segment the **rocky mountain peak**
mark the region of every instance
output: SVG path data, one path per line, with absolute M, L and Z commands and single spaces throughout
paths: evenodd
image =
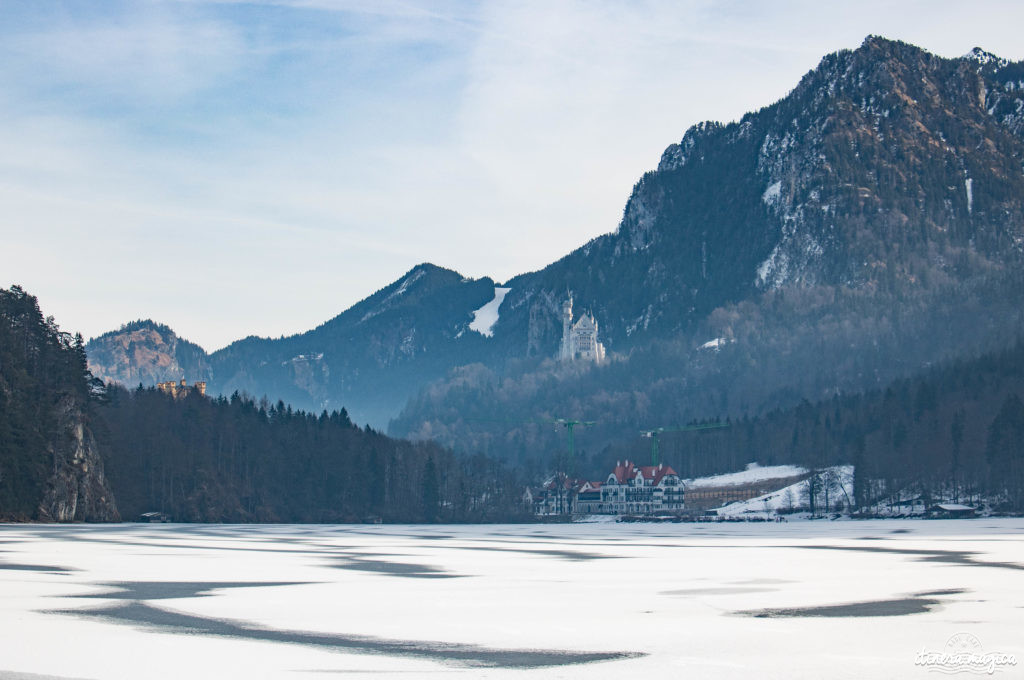
M 209 365 L 206 353 L 201 347 L 181 338 L 168 326 L 146 319 L 131 322 L 114 331 L 109 332 L 91 340 L 87 345 L 89 368 L 93 375 L 105 381 L 112 381 L 131 386 L 139 384 L 150 385 L 169 380 L 178 380 L 184 377 L 190 381 L 207 380 L 209 376 Z
M 991 53 L 986 51 L 980 47 L 974 47 L 971 51 L 964 55 L 962 58 L 968 61 L 976 62 L 981 67 L 993 65 L 996 69 L 1007 66 L 1010 62 Z

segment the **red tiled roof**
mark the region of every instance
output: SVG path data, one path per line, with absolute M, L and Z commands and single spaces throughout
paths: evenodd
M 618 483 L 623 484 L 630 480 L 635 478 L 638 472 L 642 475 L 645 480 L 652 480 L 653 485 L 658 485 L 665 476 L 670 475 L 674 475 L 678 476 L 674 469 L 669 466 L 662 464 L 658 466 L 637 466 L 634 462 L 626 461 L 616 466 L 612 472 Z

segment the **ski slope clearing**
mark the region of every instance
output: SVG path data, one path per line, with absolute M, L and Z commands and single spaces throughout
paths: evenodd
M 493 329 L 499 318 L 499 309 L 506 295 L 512 289 L 508 288 L 495 287 L 495 297 L 489 302 L 482 307 L 473 312 L 474 319 L 469 325 L 470 329 L 487 337 L 493 337 Z

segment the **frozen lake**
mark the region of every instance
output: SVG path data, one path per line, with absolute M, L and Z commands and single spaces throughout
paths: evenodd
M 453 526 L 0 525 L 0 678 L 217 678 L 432 677 L 450 674 L 470 678 L 933 678 L 918 653 L 965 647 L 1015 655 L 1019 663 L 999 665 L 996 676 L 1024 678 L 1024 519 L 951 521 L 794 522 L 787 524 L 687 525 L 618 524 Z

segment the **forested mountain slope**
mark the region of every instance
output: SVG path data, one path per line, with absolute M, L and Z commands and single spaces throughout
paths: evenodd
M 353 423 L 344 409 L 315 415 L 284 405 L 244 398 L 238 394 L 212 399 L 193 389 L 170 394 L 152 387 L 129 390 L 112 383 L 105 385 L 88 372 L 83 339 L 61 331 L 52 318 L 43 318 L 36 299 L 16 286 L 0 292 L 0 520 L 109 521 L 159 510 L 177 521 L 223 521 L 360 522 L 368 518 L 406 522 L 514 520 L 523 517 L 521 498 L 524 482 L 499 462 L 480 456 L 457 457 L 435 444 L 398 441 Z M 148 323 L 133 324 L 127 333 L 156 333 L 165 338 L 167 331 Z
M 484 450 L 515 458 L 548 455 L 557 434 L 492 423 L 557 416 L 603 420 L 606 441 L 644 427 L 709 415 L 754 414 L 800 400 L 874 388 L 948 358 L 973 356 L 1011 344 L 1024 330 L 1020 306 L 1024 250 L 1024 63 L 1009 63 L 979 49 L 959 59 L 940 58 L 912 45 L 871 36 L 857 49 L 829 54 L 782 100 L 729 124 L 703 123 L 692 127 L 632 189 L 619 227 L 539 271 L 512 278 L 491 338 L 469 329 L 475 311 L 495 297 L 495 283 L 424 264 L 317 329 L 283 339 L 248 338 L 190 364 L 197 375 L 162 375 L 166 378 L 208 379 L 212 393 L 246 392 L 314 410 L 346 407 L 355 420 L 382 424 L 428 383 L 439 380 L 410 401 L 390 429 L 396 435 L 433 438 L 468 451 Z M 570 292 L 577 310 L 592 310 L 612 360 L 604 367 L 556 366 L 551 361 L 561 336 L 560 306 Z M 94 372 L 135 385 L 127 351 L 104 355 L 96 340 L 88 347 Z M 713 340 L 718 350 L 700 349 Z
M 522 459 L 547 456 L 561 444 L 557 431 L 510 424 L 540 417 L 566 417 L 601 421 L 591 432 L 596 443 L 623 439 L 642 429 L 708 416 L 756 414 L 780 405 L 879 387 L 946 359 L 972 356 L 1009 345 L 1024 331 L 1020 301 L 1024 292 L 1024 64 L 1006 62 L 979 50 L 959 59 L 943 59 L 911 45 L 870 36 L 859 49 L 829 55 L 783 100 L 727 125 L 708 123 L 694 126 L 635 187 L 617 232 L 597 239 L 545 269 L 513 279 L 494 334 L 509 356 L 534 355 L 536 360 L 464 370 L 422 392 L 393 424 L 391 432 Z M 561 332 L 557 306 L 570 289 L 577 305 L 593 310 L 614 360 L 604 367 L 558 367 L 540 358 L 553 356 Z
M 355 421 L 385 424 L 421 385 L 443 376 L 454 364 L 484 359 L 490 338 L 468 328 L 474 319 L 472 312 L 495 298 L 495 284 L 490 279 L 468 280 L 455 272 L 424 263 L 410 270 L 405 276 L 311 331 L 278 339 L 247 337 L 209 355 L 193 344 L 176 337 L 168 327 L 139 321 L 90 341 L 87 346 L 91 370 L 100 377 L 131 386 L 185 378 L 190 382 L 206 379 L 210 393 L 228 395 L 235 391 L 286 402 L 296 408 L 314 410 L 347 408 Z
M 687 478 L 719 471 L 741 469 L 746 463 L 795 463 L 816 471 L 843 464 L 854 464 L 856 505 L 864 507 L 911 497 L 976 503 L 986 497 L 998 511 L 1024 512 L 1024 341 L 1007 349 L 970 360 L 953 361 L 932 368 L 915 377 L 899 380 L 880 390 L 832 398 L 815 403 L 805 401 L 786 409 L 775 409 L 759 417 L 734 419 L 724 428 L 699 432 L 664 432 L 659 439 L 660 457 Z M 638 438 L 607 448 L 580 463 L 600 472 L 622 459 L 645 461 L 650 457 L 650 439 Z
M 859 49 L 830 54 L 782 100 L 731 124 L 701 123 L 665 151 L 657 170 L 648 173 L 634 186 L 618 230 L 595 240 L 543 270 L 514 278 L 496 332 L 526 352 L 552 355 L 559 339 L 558 305 L 569 289 L 581 306 L 595 310 L 608 348 L 619 351 L 695 329 L 718 308 L 744 300 L 758 300 L 765 291 L 826 286 L 897 297 L 1019 266 L 1024 236 L 1024 63 L 1008 63 L 978 49 L 961 59 L 944 59 L 907 44 L 870 36 Z

